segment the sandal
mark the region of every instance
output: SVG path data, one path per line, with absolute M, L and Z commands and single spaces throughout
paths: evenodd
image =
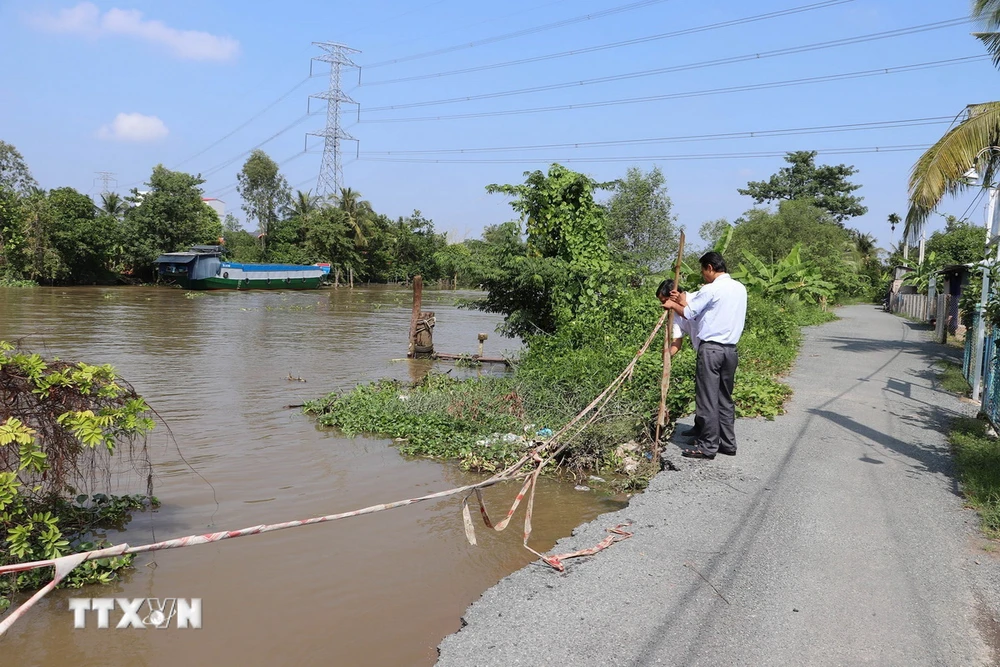
M 710 460 L 715 458 L 715 455 L 710 455 L 705 453 L 699 449 L 682 449 L 681 455 L 684 457 L 698 459 L 706 459 Z

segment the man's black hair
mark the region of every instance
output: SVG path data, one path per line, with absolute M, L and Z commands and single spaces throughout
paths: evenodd
M 656 291 L 657 298 L 662 300 L 670 298 L 670 293 L 674 288 L 674 279 L 666 279 L 661 282 Z
M 721 254 L 715 251 L 711 251 L 705 254 L 699 259 L 702 269 L 710 267 L 717 272 L 728 272 L 727 266 Z

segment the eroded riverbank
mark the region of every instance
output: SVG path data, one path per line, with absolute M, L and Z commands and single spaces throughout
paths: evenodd
M 161 511 L 136 517 L 126 532 L 108 537 L 137 544 L 182 535 L 320 515 L 414 496 L 479 479 L 443 462 L 404 459 L 385 439 L 345 438 L 316 428 L 313 420 L 283 407 L 383 376 L 414 380 L 426 367 L 391 361 L 403 356 L 410 315 L 408 290 L 387 288 L 277 293 L 206 293 L 189 298 L 183 291 L 157 288 L 0 289 L 0 338 L 17 339 L 47 355 L 113 364 L 169 423 L 181 453 L 161 425 L 149 439 Z M 0 652 L 27 664 L 227 664 L 432 664 L 440 638 L 458 629 L 462 612 L 484 589 L 533 559 L 521 546 L 518 525 L 499 535 L 479 530 L 480 546 L 466 544 L 456 498 L 373 516 L 168 552 L 137 560 L 135 573 L 111 587 L 55 592 L 0 641 Z M 202 630 L 150 632 L 73 630 L 67 597 L 112 595 L 119 597 L 201 597 L 205 624 Z M 544 480 L 536 500 L 533 545 L 543 551 L 579 523 L 621 505 L 552 480 Z M 427 291 L 424 304 L 437 313 L 436 343 L 442 351 L 474 351 L 478 331 L 491 332 L 488 350 L 502 350 L 502 339 L 492 335 L 496 317 L 453 307 L 455 292 Z M 517 489 L 503 487 L 486 494 L 492 509 L 510 501 Z M 129 492 L 126 475 L 112 479 L 114 492 Z M 212 486 L 191 471 L 181 454 Z
M 773 420 L 737 419 L 738 456 L 707 461 L 682 459 L 676 447 L 665 450 L 670 464 L 628 508 L 584 525 L 556 548 L 569 551 L 596 543 L 609 525 L 632 519 L 635 536 L 593 557 L 571 565 L 566 576 L 536 567 L 523 568 L 489 590 L 463 615 L 468 625 L 442 642 L 439 666 L 597 665 L 981 665 L 996 664 L 995 642 L 1000 614 L 1000 561 L 978 532 L 978 519 L 960 497 L 944 428 L 951 418 L 968 413 L 969 406 L 936 386 L 933 361 L 955 352 L 930 342 L 918 327 L 864 304 L 838 310 L 841 320 L 806 330 L 804 345 L 788 381 L 794 391 L 785 415 Z

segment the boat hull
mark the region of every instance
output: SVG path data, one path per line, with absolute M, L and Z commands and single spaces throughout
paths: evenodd
M 160 274 L 164 279 L 178 284 L 187 289 L 196 290 L 301 290 L 318 288 L 329 271 L 329 265 L 246 264 L 237 262 L 225 262 L 221 260 L 221 252 L 192 252 L 165 253 L 157 259 Z
M 247 277 L 238 280 L 230 278 L 214 277 L 208 277 L 203 279 L 187 280 L 181 284 L 189 290 L 259 290 L 265 289 L 272 290 L 297 290 L 316 289 L 321 285 L 321 277 L 290 277 L 273 279 L 269 278 L 258 279 Z

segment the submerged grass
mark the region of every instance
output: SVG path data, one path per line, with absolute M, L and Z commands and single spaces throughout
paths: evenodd
M 1000 537 L 1000 442 L 994 437 L 990 437 L 987 432 L 988 423 L 984 420 L 973 418 L 958 418 L 953 423 L 949 438 L 953 451 L 963 492 L 968 505 L 980 513 L 982 531 L 988 536 L 995 539 Z
M 493 472 L 516 460 L 526 447 L 524 440 L 504 441 L 503 434 L 523 432 L 525 417 L 522 401 L 511 378 L 493 377 L 459 380 L 444 374 L 430 373 L 418 384 L 405 384 L 391 379 L 358 386 L 352 391 L 339 395 L 333 394 L 305 404 L 304 411 L 317 416 L 320 424 L 335 427 L 350 436 L 363 433 L 378 434 L 396 439 L 401 452 L 408 455 L 461 459 L 466 467 Z M 501 437 L 490 438 L 495 433 Z

